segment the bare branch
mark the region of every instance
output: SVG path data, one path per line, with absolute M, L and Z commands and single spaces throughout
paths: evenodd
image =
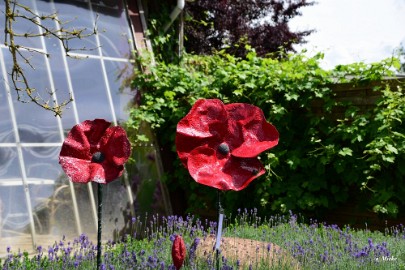
M 71 92 L 69 99 L 63 101 L 58 103 L 56 99 L 54 90 L 47 91 L 50 97 L 44 100 L 35 88 L 31 87 L 28 79 L 21 65 L 24 64 L 30 68 L 36 70 L 30 59 L 24 53 L 30 53 L 31 55 L 38 54 L 48 57 L 50 55 L 41 50 L 17 44 L 16 39 L 20 37 L 28 38 L 49 37 L 57 39 L 61 44 L 67 56 L 76 58 L 80 57 L 70 55 L 69 52 L 74 51 L 87 51 L 96 49 L 98 48 L 73 48 L 69 47 L 69 41 L 76 39 L 83 39 L 95 35 L 97 32 L 95 25 L 91 32 L 86 33 L 88 29 L 84 28 L 79 29 L 64 27 L 68 22 L 63 22 L 59 20 L 56 13 L 44 15 L 40 15 L 32 11 L 30 7 L 21 4 L 14 0 L 5 0 L 5 45 L 8 46 L 12 59 L 12 68 L 10 73 L 13 87 L 17 94 L 17 100 L 25 103 L 32 102 L 45 109 L 53 112 L 57 116 L 61 116 L 64 108 L 73 100 Z M 14 31 L 13 26 L 17 18 L 29 22 L 40 29 L 38 32 L 30 32 L 18 33 Z M 51 21 L 57 24 L 59 28 L 52 28 L 45 25 L 45 21 Z

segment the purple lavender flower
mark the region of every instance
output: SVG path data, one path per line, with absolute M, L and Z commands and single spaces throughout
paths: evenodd
M 270 252 L 271 248 L 271 243 L 268 243 L 267 248 L 267 252 Z
M 196 251 L 198 246 L 200 242 L 200 240 L 199 238 L 195 238 L 189 249 L 189 253 L 188 251 L 189 257 L 189 263 L 191 267 L 192 267 L 196 266 L 194 265 L 196 256 Z

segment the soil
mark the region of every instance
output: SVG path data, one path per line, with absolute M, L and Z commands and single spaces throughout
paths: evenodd
M 228 261 L 234 262 L 239 261 L 239 265 L 244 269 L 247 269 L 250 265 L 254 266 L 263 262 L 271 266 L 283 266 L 282 269 L 301 269 L 299 263 L 286 251 L 276 244 L 257 241 L 249 239 L 226 237 L 221 238 L 220 251 L 220 255 L 224 257 Z M 197 257 L 202 257 L 207 258 L 208 254 L 211 254 L 211 258 L 215 258 L 215 251 L 214 249 L 216 238 L 212 235 L 201 240 L 197 248 Z

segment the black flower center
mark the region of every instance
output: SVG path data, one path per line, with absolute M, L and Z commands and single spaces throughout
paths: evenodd
M 223 155 L 227 155 L 230 151 L 230 150 L 229 146 L 225 143 L 221 143 L 218 147 L 219 154 L 220 152 Z
M 97 152 L 93 154 L 92 158 L 92 162 L 97 163 L 102 163 L 104 161 L 105 157 L 103 153 L 101 152 Z

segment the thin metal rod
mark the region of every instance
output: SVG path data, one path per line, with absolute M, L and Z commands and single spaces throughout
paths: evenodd
M 216 266 L 217 270 L 221 269 L 220 268 L 220 243 L 222 235 L 223 219 L 224 215 L 224 211 L 221 204 L 221 194 L 219 189 L 218 191 L 218 217 L 219 215 L 218 221 L 218 225 L 216 241 L 215 245 L 216 257 Z
M 97 186 L 98 207 L 98 223 L 97 242 L 97 269 L 99 270 L 101 265 L 101 256 L 102 250 L 101 245 L 102 225 L 102 206 L 103 188 L 103 184 L 98 183 Z

